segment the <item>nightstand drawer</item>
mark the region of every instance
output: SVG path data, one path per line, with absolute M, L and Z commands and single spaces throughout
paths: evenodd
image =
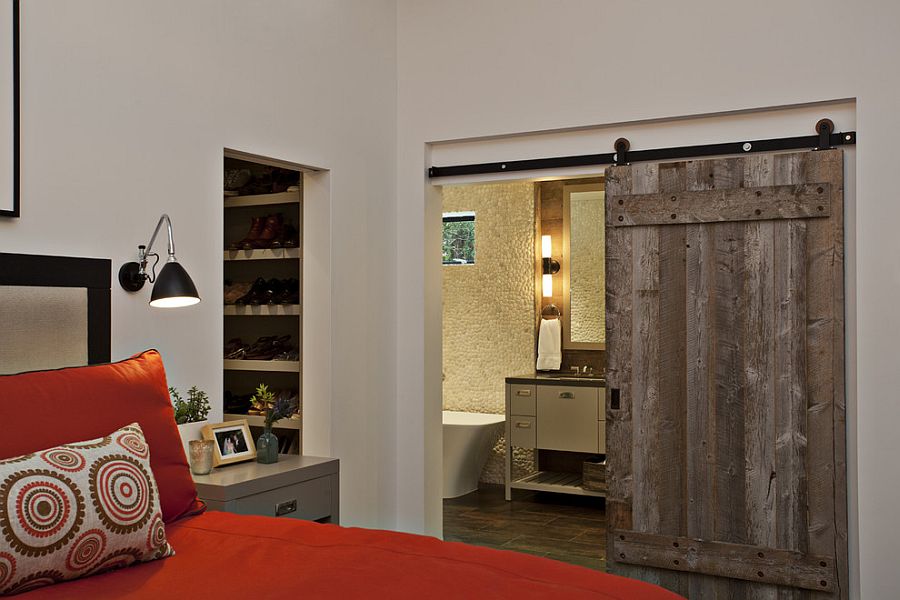
M 511 415 L 510 418 L 510 445 L 525 448 L 534 448 L 536 445 L 536 417 Z
M 331 516 L 332 497 L 331 482 L 329 477 L 318 478 L 260 493 L 235 500 L 233 512 L 240 514 L 248 514 L 268 516 L 279 516 L 307 520 L 317 520 Z
M 515 415 L 525 415 L 536 416 L 536 390 L 534 385 L 509 384 L 510 402 L 510 414 Z

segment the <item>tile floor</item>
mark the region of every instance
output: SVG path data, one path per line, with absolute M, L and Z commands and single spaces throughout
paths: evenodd
M 603 500 L 599 498 L 515 490 L 512 503 L 504 500 L 503 485 L 482 485 L 479 490 L 459 498 L 444 500 L 444 539 L 493 548 L 528 553 L 598 570 L 605 570 L 605 544 L 606 524 Z

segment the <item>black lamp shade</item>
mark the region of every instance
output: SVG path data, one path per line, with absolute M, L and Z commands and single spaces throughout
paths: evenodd
M 168 262 L 163 267 L 156 279 L 151 295 L 150 305 L 154 307 L 169 308 L 188 306 L 200 302 L 200 297 L 192 280 L 184 268 L 178 262 Z

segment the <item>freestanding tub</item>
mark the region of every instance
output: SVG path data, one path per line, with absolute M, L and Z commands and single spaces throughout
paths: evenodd
M 448 411 L 443 411 L 443 498 L 454 498 L 477 490 L 480 475 L 486 463 L 492 448 L 503 432 L 504 415 Z

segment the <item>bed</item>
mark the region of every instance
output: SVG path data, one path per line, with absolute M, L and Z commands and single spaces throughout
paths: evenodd
M 235 597 L 268 598 L 304 597 L 313 598 L 590 598 L 628 600 L 670 600 L 679 597 L 652 585 L 533 556 L 441 541 L 430 537 L 277 518 L 244 516 L 204 510 L 198 503 L 170 407 L 158 403 L 166 388 L 161 359 L 152 351 L 119 363 L 89 367 L 69 366 L 109 360 L 109 262 L 95 259 L 65 259 L 66 278 L 36 280 L 33 271 L 14 267 L 24 263 L 50 265 L 47 258 L 0 254 L 0 313 L 6 312 L 4 324 L 22 303 L 44 305 L 41 311 L 15 312 L 16 332 L 0 334 L 0 345 L 14 335 L 34 340 L 46 335 L 48 326 L 56 339 L 66 339 L 67 353 L 53 355 L 54 362 L 69 367 L 22 375 L 0 375 L 0 460 L 63 443 L 89 439 L 124 423 L 137 420 L 148 432 L 152 470 L 168 500 L 162 507 L 167 516 L 166 535 L 175 552 L 173 556 L 27 592 L 21 598 L 130 598 Z M 45 354 L 37 350 L 30 365 L 17 358 L 16 369 L 27 366 L 49 367 Z M 28 427 L 29 423 L 65 422 L 65 426 Z M 30 396 L 31 409 L 22 411 L 21 394 Z M 47 310 L 61 314 L 47 324 Z M 153 419 L 165 426 L 150 426 Z

